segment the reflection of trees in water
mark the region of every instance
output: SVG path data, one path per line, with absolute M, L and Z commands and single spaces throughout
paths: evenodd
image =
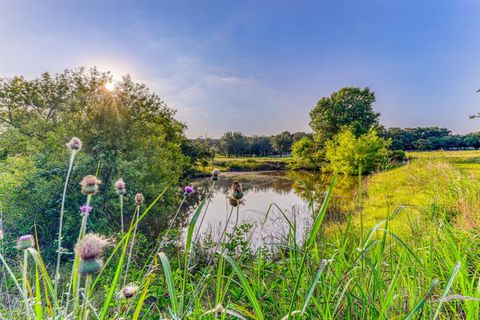
M 288 173 L 288 176 L 295 181 L 293 184 L 293 189 L 296 194 L 307 202 L 313 201 L 315 205 L 320 206 L 322 203 L 332 181 L 333 175 L 329 174 L 305 172 L 301 171 L 293 171 Z M 329 221 L 343 221 L 347 214 L 353 212 L 355 208 L 356 188 L 356 178 L 351 176 L 339 176 L 336 181 L 329 205 L 327 210 L 326 219 Z
M 229 190 L 234 179 L 238 180 L 242 183 L 246 198 L 249 192 L 273 192 L 281 196 L 286 195 L 292 191 L 308 204 L 312 199 L 315 207 L 320 206 L 328 189 L 333 177 L 329 174 L 316 173 L 299 171 L 285 171 L 281 172 L 273 172 L 230 174 L 223 174 L 215 184 L 215 189 L 212 195 L 212 201 L 217 197 L 225 197 Z M 348 176 L 339 176 L 337 179 L 331 201 L 327 211 L 326 219 L 331 222 L 344 220 L 346 214 L 353 212 L 355 208 L 356 188 L 356 178 Z M 195 192 L 189 196 L 187 200 L 184 204 L 175 224 L 175 227 L 181 228 L 187 226 L 189 216 L 199 205 L 201 201 L 207 197 L 210 191 L 212 183 L 210 178 L 195 179 L 192 183 L 195 188 Z M 164 221 L 160 221 L 160 226 L 167 226 L 174 213 L 165 217 Z

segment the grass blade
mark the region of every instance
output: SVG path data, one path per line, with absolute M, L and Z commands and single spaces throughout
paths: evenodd
M 172 274 L 171 269 L 168 258 L 163 252 L 160 252 L 159 255 L 163 268 L 165 277 L 171 305 L 172 311 L 172 313 L 176 316 L 178 316 L 178 304 L 175 287 L 174 280 Z
M 451 275 L 444 290 L 436 310 L 433 320 L 437 318 L 440 313 L 442 305 L 445 301 L 445 297 L 447 296 L 451 286 L 452 286 L 454 280 L 460 269 L 461 263 L 457 262 L 454 267 Z
M 262 310 L 258 301 L 249 283 L 247 278 L 240 267 L 236 262 L 235 260 L 225 253 L 224 252 L 223 256 L 230 264 L 236 273 L 239 278 L 242 285 L 242 286 L 246 292 L 247 296 L 252 304 L 256 314 L 258 320 L 264 320 L 264 316 Z

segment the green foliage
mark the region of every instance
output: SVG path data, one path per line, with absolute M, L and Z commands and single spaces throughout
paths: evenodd
M 292 167 L 294 169 L 304 169 L 315 170 L 319 169 L 322 163 L 322 157 L 321 152 L 319 152 L 318 144 L 311 138 L 307 136 L 305 136 L 293 144 L 292 151 L 292 158 L 293 156 Z
M 346 126 L 350 128 L 354 136 L 357 137 L 368 132 L 371 128 L 375 128 L 379 126 L 378 118 L 380 114 L 373 111 L 372 105 L 375 101 L 375 95 L 369 88 L 361 89 L 359 88 L 347 87 L 331 94 L 329 97 L 325 97 L 319 100 L 316 106 L 310 113 L 311 120 L 310 125 L 314 132 L 316 139 L 322 146 L 337 134 Z
M 331 140 L 326 143 L 326 158 L 329 162 L 330 168 L 335 172 L 353 175 L 353 174 L 374 172 L 386 166 L 388 161 L 388 149 L 390 142 L 378 136 L 375 130 L 371 130 L 357 138 L 350 129 L 345 129 L 337 135 Z
M 38 78 L 27 80 L 22 77 L 0 80 L 0 125 L 3 129 L 0 135 L 0 147 L 1 161 L 0 204 L 5 212 L 5 225 L 14 235 L 30 233 L 34 223 L 38 225 L 41 244 L 52 244 L 56 236 L 62 186 L 68 166 L 69 152 L 65 145 L 73 135 L 82 139 L 83 147 L 76 158 L 68 190 L 77 190 L 81 178 L 88 174 L 95 174 L 95 168 L 99 167 L 99 177 L 102 181 L 101 191 L 94 205 L 91 222 L 96 230 L 118 230 L 119 214 L 117 199 L 113 186 L 115 180 L 122 177 L 127 182 L 126 212 L 133 212 L 133 195 L 137 192 L 143 192 L 147 199 L 151 199 L 163 185 L 171 181 L 179 181 L 189 164 L 189 159 L 182 152 L 181 146 L 185 143 L 184 125 L 174 119 L 174 112 L 157 96 L 149 91 L 145 85 L 134 82 L 127 76 L 116 82 L 116 88 L 112 92 L 104 90 L 104 84 L 112 80 L 110 73 L 102 73 L 95 69 L 90 70 L 78 69 L 53 75 L 46 73 Z M 77 192 L 69 192 L 65 208 L 65 247 L 72 248 L 80 218 L 78 209 L 85 199 Z M 177 199 L 177 193 L 173 189 L 165 197 L 162 208 L 170 209 Z M 50 255 L 52 247 L 47 246 L 45 254 Z

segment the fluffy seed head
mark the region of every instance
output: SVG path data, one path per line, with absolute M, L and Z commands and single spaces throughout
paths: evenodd
M 143 204 L 145 199 L 144 198 L 143 194 L 141 193 L 137 193 L 135 196 L 135 202 L 137 206 L 139 206 Z
M 123 179 L 120 179 L 115 182 L 115 188 L 116 192 L 120 195 L 125 195 L 127 193 L 125 181 L 124 183 Z
M 214 310 L 216 318 L 220 318 L 225 309 L 224 308 L 222 304 L 220 302 L 215 308 Z
M 82 149 L 82 143 L 80 139 L 76 137 L 74 137 L 65 145 L 71 150 L 69 151 L 76 152 Z
M 120 293 L 120 297 L 128 299 L 133 297 L 137 294 L 138 290 L 139 289 L 137 285 L 133 284 L 129 284 L 127 285 L 121 289 Z
M 103 249 L 110 244 L 109 240 L 99 235 L 95 234 L 86 234 L 81 241 L 77 242 L 76 251 L 77 255 L 79 255 L 82 260 L 92 260 L 99 259 L 103 253 Z
M 234 180 L 231 187 L 231 194 L 233 197 L 233 198 L 237 200 L 241 200 L 243 197 L 243 188 L 241 184 L 240 184 L 238 180 Z
M 17 240 L 17 249 L 20 250 L 25 250 L 29 248 L 34 248 L 34 239 L 32 235 L 22 235 L 24 236 L 20 236 Z
M 102 183 L 99 179 L 92 175 L 88 175 L 84 177 L 80 183 L 81 187 L 81 190 L 83 194 L 88 195 L 94 194 L 98 192 L 99 186 Z

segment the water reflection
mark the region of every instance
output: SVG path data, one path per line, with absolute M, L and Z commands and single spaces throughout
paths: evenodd
M 332 179 L 331 175 L 318 173 L 291 171 L 282 171 L 280 172 L 226 173 L 221 175 L 220 180 L 216 182 L 212 192 L 212 196 L 203 223 L 198 227 L 201 234 L 209 234 L 214 238 L 219 237 L 225 225 L 231 208 L 227 202 L 226 197 L 233 180 L 237 179 L 243 184 L 245 204 L 239 207 L 239 224 L 246 223 L 251 224 L 254 237 L 253 241 L 272 242 L 278 241 L 288 234 L 288 225 L 280 210 L 297 226 L 297 238 L 302 237 L 304 231 L 311 222 L 311 212 L 321 205 Z M 353 177 L 338 177 L 334 191 L 325 219 L 325 223 L 343 221 L 347 215 L 355 209 L 356 184 Z M 209 178 L 195 180 L 193 183 L 197 191 L 188 201 L 184 207 L 183 218 L 191 215 L 202 199 L 207 196 L 211 189 L 212 182 Z M 268 208 L 273 202 L 276 206 L 267 214 Z

